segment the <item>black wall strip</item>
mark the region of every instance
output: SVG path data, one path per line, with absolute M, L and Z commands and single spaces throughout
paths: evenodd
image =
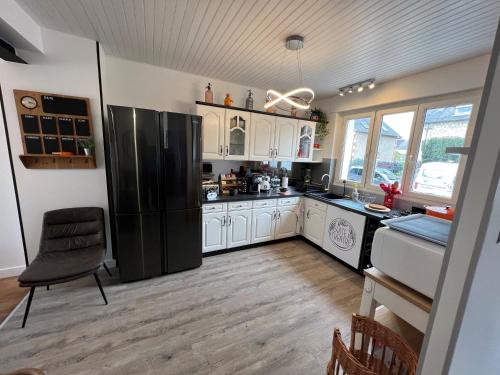
M 6 117 L 4 103 L 2 90 L 0 85 L 0 105 L 2 112 L 3 119 L 5 131 L 5 134 L 11 170 L 14 189 L 19 222 L 20 226 L 23 248 L 26 267 L 29 263 L 27 253 L 26 243 L 23 224 L 21 212 L 20 208 L 20 204 L 14 168 L 11 149 Z
M 112 196 L 112 191 L 111 176 L 109 154 L 109 147 L 107 127 L 105 122 L 104 109 L 104 105 L 102 89 L 101 63 L 100 56 L 100 47 L 99 42 L 96 41 L 96 52 L 97 60 L 98 76 L 99 86 L 100 102 L 103 138 L 105 167 L 107 190 L 109 213 L 110 226 L 111 234 L 111 240 L 112 246 L 113 258 L 116 258 L 116 243 L 115 232 L 114 209 L 113 201 Z

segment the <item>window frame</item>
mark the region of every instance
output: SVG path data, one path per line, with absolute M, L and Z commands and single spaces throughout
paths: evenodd
M 341 152 L 338 158 L 339 162 L 335 174 L 335 181 L 339 184 L 343 184 L 343 179 L 341 178 L 342 162 L 345 150 L 346 139 L 347 131 L 347 125 L 350 120 L 360 119 L 365 118 L 370 118 L 370 125 L 367 136 L 366 151 L 365 149 L 363 164 L 363 172 L 360 182 L 351 181 L 346 179 L 346 186 L 354 186 L 355 183 L 360 187 L 365 186 L 366 174 L 370 152 L 372 136 L 374 127 L 375 116 L 376 112 L 374 111 L 369 112 L 364 112 L 348 115 L 342 117 L 342 141 Z
M 411 191 L 411 186 L 413 177 L 416 172 L 416 164 L 418 160 L 418 156 L 420 145 L 422 139 L 425 120 L 426 111 L 430 109 L 454 106 L 472 103 L 472 111 L 470 115 L 464 142 L 464 147 L 470 146 L 472 136 L 475 126 L 480 97 L 464 97 L 445 100 L 428 102 L 419 105 L 416 124 L 413 139 L 410 146 L 411 150 L 410 155 L 411 163 L 405 173 L 404 183 L 402 187 L 405 195 L 409 198 L 418 199 L 423 199 L 436 202 L 454 204 L 457 200 L 467 159 L 467 155 L 461 155 L 457 171 L 455 183 L 452 195 L 450 198 L 442 196 L 420 193 Z
M 384 115 L 411 111 L 415 112 L 413 120 L 400 188 L 402 189 L 403 195 L 400 199 L 433 204 L 456 204 L 468 155 L 461 155 L 454 188 L 451 198 L 441 196 L 414 192 L 410 190 L 413 175 L 416 169 L 416 164 L 425 121 L 425 114 L 428 109 L 469 104 L 473 105 L 463 147 L 469 147 L 476 123 L 480 99 L 480 93 L 472 93 L 468 95 L 453 96 L 453 98 L 433 100 L 421 100 L 405 106 L 381 106 L 370 111 L 362 111 L 357 112 L 351 111 L 347 114 L 339 114 L 342 126 L 340 136 L 340 153 L 336 153 L 338 163 L 335 168 L 334 184 L 343 186 L 341 175 L 342 163 L 345 148 L 348 120 L 370 117 L 371 122 L 363 166 L 363 174 L 360 182 L 346 181 L 346 186 L 351 187 L 357 184 L 360 189 L 374 193 L 383 194 L 379 186 L 371 183 L 374 171 L 380 131 L 381 131 L 382 119 Z
M 373 137 L 371 141 L 371 150 L 374 150 L 370 153 L 368 170 L 369 172 L 369 177 L 366 184 L 364 185 L 365 189 L 372 190 L 381 191 L 379 186 L 372 183 L 373 178 L 375 171 L 376 161 L 379 141 L 382 128 L 382 122 L 383 116 L 393 114 L 409 112 L 414 112 L 413 120 L 412 121 L 408 143 L 407 153 L 403 169 L 403 174 L 401 178 L 401 186 L 403 186 L 404 181 L 407 169 L 409 164 L 411 144 L 416 126 L 416 121 L 418 114 L 418 105 L 410 105 L 412 106 L 397 107 L 381 110 L 376 112 Z

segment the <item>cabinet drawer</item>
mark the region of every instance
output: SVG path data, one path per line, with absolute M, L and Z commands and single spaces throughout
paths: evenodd
M 315 208 L 319 210 L 324 211 L 326 212 L 328 205 L 325 203 L 320 202 L 313 199 L 307 198 L 306 199 L 305 204 L 305 208 L 307 209 L 311 208 Z
M 276 203 L 276 199 L 265 199 L 263 200 L 257 200 L 253 201 L 253 208 L 271 207 L 275 207 L 277 202 Z
M 237 202 L 232 202 L 228 203 L 228 211 L 234 211 L 239 210 L 248 209 L 252 208 L 252 201 L 239 201 Z
M 203 213 L 204 213 L 225 212 L 227 208 L 227 203 L 214 203 L 210 204 L 204 204 L 203 207 Z
M 290 197 L 288 198 L 282 198 L 278 199 L 278 206 L 295 205 L 299 203 L 300 197 Z

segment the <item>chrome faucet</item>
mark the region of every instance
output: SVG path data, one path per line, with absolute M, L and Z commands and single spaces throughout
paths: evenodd
M 328 176 L 328 182 L 326 186 L 327 187 L 323 189 L 326 191 L 330 190 L 329 189 L 330 181 L 330 175 L 328 174 L 324 174 L 321 178 L 321 183 L 323 186 L 323 181 L 326 175 L 327 178 Z

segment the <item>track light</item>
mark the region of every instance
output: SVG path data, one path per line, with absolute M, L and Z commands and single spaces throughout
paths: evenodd
M 371 90 L 371 89 L 375 88 L 375 80 L 376 79 L 373 78 L 351 84 L 350 85 L 339 88 L 339 94 L 340 96 L 344 96 L 347 94 L 351 94 L 355 91 L 359 93 L 363 92 L 365 87 L 366 87 Z

